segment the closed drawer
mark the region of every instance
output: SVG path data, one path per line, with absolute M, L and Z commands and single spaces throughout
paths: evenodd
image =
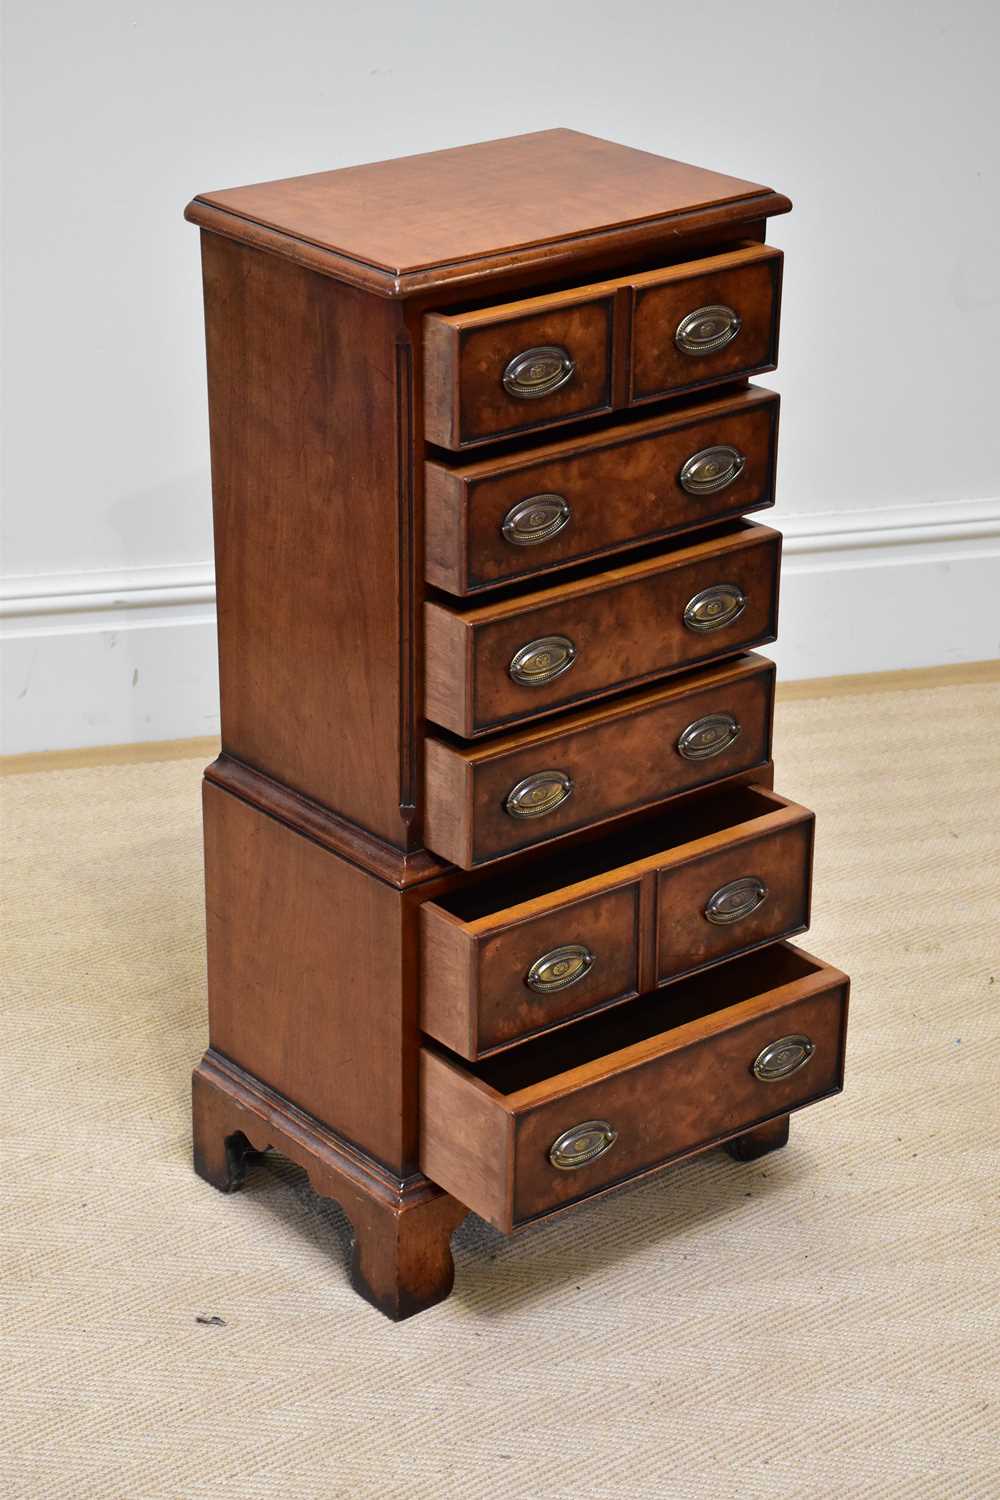
M 457 451 L 623 408 L 658 397 L 770 370 L 776 365 L 782 252 L 752 243 L 727 252 L 664 268 L 518 301 L 449 314 L 429 312 L 424 319 L 424 432 L 429 442 Z
M 473 1059 L 685 975 L 761 945 L 801 932 L 808 925 L 814 821 L 812 813 L 763 787 L 729 786 L 675 809 L 651 815 L 637 826 L 536 859 L 530 866 L 463 887 L 421 906 L 421 1028 L 460 1054 Z
M 462 745 L 429 734 L 425 748 L 424 842 L 432 851 L 467 869 L 739 773 L 766 765 L 770 758 L 774 665 L 765 658 L 749 655 L 671 683 L 505 735 Z
M 705 400 L 680 412 L 642 419 L 607 430 L 499 457 L 451 465 L 437 461 L 426 464 L 425 574 L 428 581 L 454 595 L 465 595 L 581 561 L 602 553 L 743 515 L 773 504 L 778 405 L 777 393 L 752 388 L 725 399 Z
M 462 607 L 429 602 L 425 606 L 426 648 L 425 706 L 427 718 L 465 738 L 739 652 L 775 639 L 781 535 L 756 523 L 744 522 L 720 536 L 587 577 L 501 601 Z
M 791 945 L 779 944 L 585 1022 L 555 1037 L 545 1037 L 477 1065 L 462 1065 L 428 1045 L 422 1048 L 420 1086 L 421 1134 L 420 1166 L 427 1176 L 504 1232 L 841 1090 L 849 984 L 845 975 Z
M 635 278 L 633 289 L 632 350 L 629 400 L 634 404 L 696 388 L 722 380 L 773 369 L 777 363 L 782 255 L 769 247 L 758 246 Z

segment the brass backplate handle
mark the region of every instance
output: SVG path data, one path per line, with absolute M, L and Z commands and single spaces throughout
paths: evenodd
M 723 926 L 732 924 L 744 919 L 755 911 L 768 899 L 768 888 L 765 882 L 757 876 L 744 876 L 733 880 L 720 887 L 709 896 L 704 908 L 704 916 L 711 924 Z
M 760 1081 L 767 1082 L 779 1081 L 791 1076 L 808 1063 L 815 1052 L 815 1045 L 807 1035 L 795 1034 L 772 1041 L 763 1048 L 756 1058 L 752 1066 L 753 1073 Z
M 526 986 L 537 993 L 552 993 L 566 989 L 582 980 L 592 970 L 596 956 L 584 944 L 566 944 L 551 950 L 537 958 L 530 967 L 525 979 Z
M 695 497 L 719 493 L 737 480 L 743 472 L 747 463 L 746 456 L 733 446 L 720 444 L 703 449 L 693 454 L 684 462 L 679 475 L 680 486 L 687 493 Z
M 683 758 L 694 761 L 707 760 L 720 754 L 732 745 L 742 732 L 741 726 L 732 713 L 717 713 L 702 717 L 688 725 L 679 736 L 676 749 Z
M 742 320 L 738 313 L 729 306 L 716 304 L 700 307 L 690 312 L 683 317 L 677 327 L 674 338 L 675 346 L 686 355 L 701 356 L 717 353 L 729 345 L 738 335 L 742 326 Z
M 549 1151 L 549 1160 L 555 1168 L 565 1171 L 578 1169 L 593 1162 L 610 1150 L 618 1138 L 618 1133 L 606 1120 L 588 1120 L 561 1133 L 553 1143 Z
M 517 819 L 532 819 L 542 817 L 554 811 L 573 795 L 574 781 L 562 770 L 543 770 L 524 778 L 513 787 L 505 799 L 504 807 L 508 815 Z
M 741 588 L 734 583 L 721 583 L 706 588 L 700 591 L 689 600 L 683 611 L 683 622 L 686 628 L 696 633 L 708 633 L 725 627 L 734 622 L 745 610 L 748 600 Z
M 576 649 L 572 640 L 559 634 L 536 639 L 525 644 L 516 651 L 509 664 L 509 674 L 513 681 L 524 686 L 544 686 L 572 668 L 576 658 Z
M 538 399 L 549 395 L 562 388 L 573 378 L 577 366 L 568 351 L 562 346 L 537 346 L 523 351 L 510 360 L 503 373 L 502 380 L 504 388 L 509 395 L 520 400 Z
M 540 544 L 555 536 L 568 525 L 571 515 L 571 508 L 563 496 L 547 492 L 528 497 L 518 502 L 507 511 L 501 526 L 502 535 L 509 544 L 522 547 Z

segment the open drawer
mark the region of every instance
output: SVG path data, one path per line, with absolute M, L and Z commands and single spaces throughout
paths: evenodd
M 425 602 L 425 711 L 428 719 L 465 739 L 726 657 L 776 639 L 781 538 L 778 532 L 747 520 L 703 540 L 542 589 L 482 604 Z
M 770 759 L 775 665 L 752 653 L 725 664 L 509 733 L 463 744 L 429 733 L 425 747 L 424 842 L 435 852 L 467 870 L 641 808 L 663 802 L 701 786 L 767 765 Z
M 422 1029 L 465 1058 L 476 1059 L 594 1011 L 610 1007 L 704 967 L 804 930 L 808 926 L 814 814 L 760 786 L 731 786 L 701 795 L 689 805 L 650 816 L 634 827 L 539 858 L 520 871 L 504 871 L 426 903 L 421 907 L 421 1021 Z
M 609 553 L 733 519 L 773 504 L 779 401 L 776 393 L 753 386 L 651 414 L 646 411 L 611 427 L 583 431 L 538 445 L 456 460 L 439 456 L 425 463 L 425 574 L 427 581 L 453 595 L 468 596 Z
M 654 270 L 520 300 L 450 313 L 429 312 L 424 319 L 424 421 L 426 438 L 434 444 L 456 451 L 550 427 L 776 368 L 782 261 L 781 251 L 754 242 L 730 250 Z
M 428 1045 L 420 1052 L 421 1169 L 433 1181 L 504 1232 L 841 1090 L 849 983 L 845 975 L 789 944 L 778 944 L 626 1006 L 474 1066 L 462 1065 Z

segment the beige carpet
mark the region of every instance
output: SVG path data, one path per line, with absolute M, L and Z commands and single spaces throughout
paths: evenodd
M 5 1500 L 356 1500 L 457 1500 L 498 1495 L 525 1500 L 755 1500 L 997 1496 L 997 1227 L 1000 689 L 983 683 L 783 703 L 775 737 L 780 789 L 818 810 L 815 924 L 806 945 L 851 972 L 855 987 L 847 1093 L 796 1117 L 788 1150 L 746 1167 L 716 1152 L 509 1241 L 472 1219 L 456 1235 L 457 1288 L 447 1304 L 395 1327 L 356 1297 L 345 1282 L 345 1220 L 280 1159 L 256 1167 L 245 1192 L 227 1200 L 196 1179 L 189 1168 L 188 1075 L 205 1037 L 197 761 L 22 774 L 5 782 L 6 917 L 3 1214 L 4 1393 L 0 1405 L 0 1492 Z

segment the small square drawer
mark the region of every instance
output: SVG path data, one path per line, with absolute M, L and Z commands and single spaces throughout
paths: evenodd
M 540 857 L 527 865 L 441 895 L 421 907 L 421 1028 L 463 1056 L 474 1059 L 691 973 L 753 948 L 801 932 L 808 926 L 814 819 L 811 812 L 760 786 L 727 786 L 650 817 L 626 829 Z
M 453 450 L 612 410 L 612 350 L 615 284 L 608 284 L 449 316 L 432 314 L 425 319 L 425 434 L 428 440 Z
M 782 253 L 765 246 L 754 246 L 707 260 L 641 275 L 634 279 L 630 404 L 636 404 L 728 379 L 774 369 L 777 363 Z
M 737 517 L 773 504 L 779 398 L 775 392 L 752 388 L 724 398 L 704 399 L 678 412 L 645 417 L 607 429 L 496 457 L 449 464 L 440 460 L 426 463 L 425 575 L 429 583 L 459 597 L 585 560 L 600 554 Z
M 753 243 L 697 260 L 518 301 L 449 313 L 430 312 L 424 318 L 424 432 L 428 442 L 455 451 L 614 411 L 659 397 L 771 370 L 776 366 L 782 258 L 781 251 Z
M 508 1231 L 841 1090 L 849 984 L 846 975 L 788 944 L 778 944 L 550 1036 L 477 1064 L 465 1066 L 428 1044 L 421 1051 L 420 1096 L 421 1132 L 420 1166 L 427 1176 L 502 1231 Z
M 424 843 L 436 853 L 468 869 L 726 778 L 769 763 L 775 666 L 764 657 L 749 655 L 659 686 L 507 734 L 464 744 L 429 734 L 425 746 Z
M 710 539 L 514 598 L 464 607 L 429 601 L 425 606 L 425 712 L 429 720 L 467 738 L 734 654 L 776 639 L 780 534 L 748 521 Z

